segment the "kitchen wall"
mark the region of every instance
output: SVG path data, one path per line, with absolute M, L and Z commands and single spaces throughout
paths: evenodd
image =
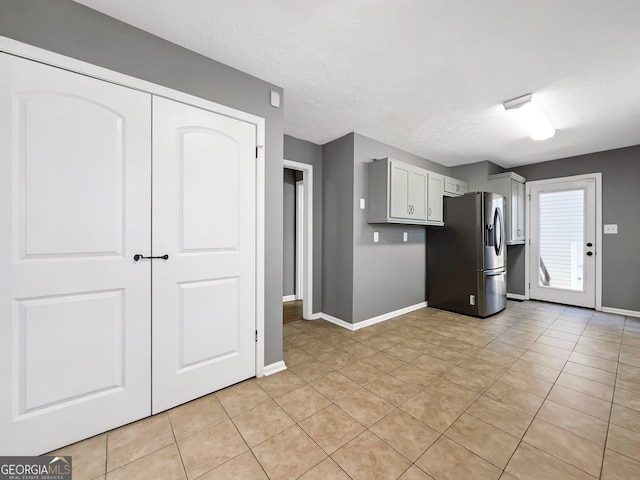
M 295 295 L 296 252 L 296 171 L 288 169 L 284 169 L 283 174 L 283 296 Z
M 269 101 L 272 90 L 284 96 L 281 88 L 263 81 L 176 45 L 69 0 L 44 1 L 32 0 L 1 0 L 0 5 L 0 35 L 184 92 L 265 118 L 266 122 L 265 151 L 266 155 L 265 232 L 265 365 L 282 360 L 282 244 L 283 230 L 282 207 L 283 110 L 271 107 Z
M 452 167 L 451 172 L 452 177 L 467 181 L 469 185 L 469 191 L 491 191 L 488 187 L 488 176 L 494 174 L 501 173 L 506 170 L 491 161 L 486 160 L 480 162 Z
M 353 259 L 353 308 L 351 317 L 338 317 L 344 320 L 355 323 L 426 301 L 426 243 L 432 227 L 386 224 L 367 224 L 367 210 L 360 210 L 359 199 L 364 198 L 368 202 L 368 165 L 372 160 L 388 157 L 447 175 L 451 174 L 449 168 L 394 147 L 359 134 L 354 134 L 354 150 L 351 160 L 353 176 L 351 204 L 343 205 L 352 209 L 353 223 L 353 241 L 352 245 Z M 373 231 L 379 232 L 379 243 L 373 243 Z M 408 232 L 408 242 L 403 242 L 403 232 Z
M 313 292 L 313 313 L 318 313 L 322 311 L 322 281 L 323 259 L 323 175 L 322 146 L 310 142 L 286 135 L 284 135 L 284 159 L 307 164 L 313 166 Z
M 602 306 L 640 312 L 640 224 L 639 220 L 640 196 L 640 146 L 624 148 L 534 164 L 512 169 L 517 173 L 532 181 L 598 172 L 602 172 L 602 216 L 603 224 L 618 224 L 618 235 L 603 235 L 603 241 L 599 252 L 602 256 L 602 285 Z M 524 254 L 518 257 L 518 269 L 522 274 L 519 280 L 520 287 L 524 292 Z
M 353 315 L 354 266 L 353 261 L 353 192 L 354 178 L 353 159 L 355 134 L 351 133 L 322 146 L 323 178 L 322 186 L 323 202 L 323 251 L 322 288 L 322 312 L 350 323 Z

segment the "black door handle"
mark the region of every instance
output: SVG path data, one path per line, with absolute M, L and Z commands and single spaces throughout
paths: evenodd
M 143 259 L 159 259 L 168 260 L 169 256 L 170 255 L 166 254 L 161 256 L 144 256 L 141 254 L 135 254 L 133 258 L 136 262 Z
M 593 254 L 594 253 L 590 251 L 585 254 L 588 256 L 592 256 Z

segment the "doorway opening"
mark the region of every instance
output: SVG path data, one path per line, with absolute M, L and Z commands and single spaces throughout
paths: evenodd
M 283 248 L 284 259 L 283 306 L 283 322 L 286 323 L 301 319 L 309 320 L 313 318 L 313 165 L 283 159 L 284 175 L 284 237 Z
M 531 234 L 526 254 L 527 297 L 534 299 L 601 310 L 601 258 L 599 254 L 601 242 L 601 174 L 590 174 L 555 179 L 527 182 L 528 205 L 527 230 Z

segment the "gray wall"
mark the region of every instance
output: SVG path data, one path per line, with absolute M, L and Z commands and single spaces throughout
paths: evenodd
M 282 360 L 282 237 L 283 233 L 282 206 L 283 110 L 271 107 L 269 103 L 271 89 L 283 95 L 282 89 L 159 38 L 69 0 L 1 0 L 0 5 L 0 35 L 181 91 L 266 118 L 266 181 L 265 208 L 266 212 L 265 271 L 265 365 Z
M 283 296 L 295 295 L 296 248 L 296 171 L 284 168 L 283 177 Z
M 313 279 L 313 313 L 318 313 L 322 311 L 322 281 L 323 259 L 323 175 L 322 146 L 286 135 L 284 137 L 284 158 L 288 160 L 308 164 L 313 166 Z
M 469 185 L 469 191 L 487 191 L 488 185 L 488 176 L 494 174 L 501 173 L 506 170 L 490 161 L 486 160 L 479 162 L 453 167 L 451 169 L 451 175 L 452 177 L 467 181 Z
M 525 245 L 512 245 L 507 247 L 507 292 L 512 294 L 525 295 L 526 293 L 524 277 L 525 279 Z
M 449 168 L 356 133 L 353 157 L 353 196 L 351 200 L 353 215 L 353 314 L 351 319 L 340 317 L 344 320 L 354 323 L 426 301 L 426 245 L 429 229 L 434 227 L 367 223 L 367 210 L 360 209 L 359 202 L 361 198 L 367 199 L 368 171 L 367 165 L 373 160 L 389 157 L 443 174 L 449 175 Z M 373 243 L 373 231 L 379 232 L 379 243 Z M 408 232 L 408 242 L 402 242 L 403 232 Z
M 640 216 L 638 212 L 640 205 L 640 146 L 625 148 L 534 164 L 513 169 L 530 181 L 598 172 L 602 172 L 602 216 L 603 224 L 617 224 L 619 233 L 615 235 L 603 235 L 603 241 L 599 252 L 602 256 L 603 278 L 602 305 L 608 307 L 636 311 L 640 311 Z M 520 281 L 523 291 L 525 279 L 523 274 Z
M 351 323 L 353 312 L 353 207 L 353 171 L 354 133 L 350 134 L 323 145 L 322 150 L 323 174 L 323 246 L 322 295 L 322 312 Z

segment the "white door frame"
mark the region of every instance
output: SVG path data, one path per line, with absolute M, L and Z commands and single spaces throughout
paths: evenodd
M 313 319 L 313 166 L 304 163 L 283 159 L 283 168 L 286 168 L 303 172 L 304 206 L 303 218 L 304 216 L 303 235 L 302 269 L 304 273 L 302 281 L 303 287 L 302 291 L 303 301 L 303 318 L 307 320 Z
M 595 311 L 602 311 L 602 173 L 595 173 L 533 181 L 526 181 L 526 188 L 527 209 L 526 220 L 526 232 L 531 232 L 531 186 L 550 185 L 560 183 L 593 179 L 596 185 L 596 213 L 595 218 L 596 240 L 596 245 L 595 252 L 596 256 L 595 267 Z M 525 300 L 530 300 L 530 290 L 529 283 L 531 252 L 530 246 L 531 242 L 530 238 L 527 239 L 525 251 Z
M 256 126 L 257 157 L 256 162 L 256 329 L 257 333 L 256 352 L 256 377 L 264 376 L 264 341 L 265 333 L 264 320 L 265 300 L 264 296 L 265 286 L 265 119 L 261 117 L 169 88 L 69 57 L 0 36 L 0 51 L 61 68 L 123 86 L 170 99 L 250 123 Z
M 295 216 L 296 220 L 295 229 L 295 255 L 296 259 L 295 266 L 295 296 L 296 300 L 304 300 L 304 251 L 305 201 L 304 197 L 305 193 L 304 184 L 304 180 L 300 180 L 296 182 L 296 191 Z

